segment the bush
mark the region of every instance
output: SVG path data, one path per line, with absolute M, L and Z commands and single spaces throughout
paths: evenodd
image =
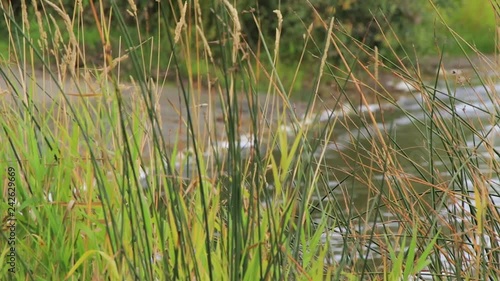
M 285 57 L 290 56 L 294 57 L 300 54 L 302 47 L 298 42 L 303 42 L 303 37 L 308 27 L 312 23 L 312 37 L 320 43 L 327 29 L 325 21 L 334 16 L 338 24 L 336 35 L 345 38 L 344 42 L 350 41 L 349 36 L 372 48 L 376 46 L 380 49 L 386 48 L 388 44 L 394 45 L 396 39 L 389 36 L 388 40 L 383 38 L 380 30 L 394 30 L 402 44 L 415 46 L 418 51 L 426 52 L 432 45 L 433 40 L 429 40 L 429 28 L 433 26 L 434 12 L 427 0 L 408 1 L 402 0 L 386 0 L 370 1 L 340 0 L 334 1 L 318 0 L 310 1 L 311 7 L 301 0 L 290 0 L 286 1 L 270 1 L 242 1 L 245 3 L 240 5 L 240 10 L 255 10 L 261 26 L 265 28 L 262 32 L 266 38 L 273 38 L 278 19 L 272 10 L 279 9 L 283 11 L 283 30 L 281 46 Z M 259 36 L 252 17 L 248 16 L 244 19 L 248 39 L 252 42 L 258 42 Z M 443 7 L 454 8 L 457 2 L 448 0 L 435 1 Z M 317 53 L 312 48 L 310 52 Z
M 321 40 L 326 32 L 326 24 L 322 21 L 334 17 L 339 24 L 338 30 L 344 30 L 346 38 L 350 36 L 362 42 L 367 46 L 383 48 L 392 41 L 383 40 L 378 23 L 386 31 L 389 27 L 389 22 L 403 44 L 407 43 L 412 45 L 423 52 L 431 46 L 428 31 L 433 24 L 433 11 L 427 0 L 408 1 L 404 0 L 380 0 L 372 1 L 338 0 L 334 1 L 322 0 L 313 0 L 308 2 L 301 0 L 272 1 L 262 0 L 237 1 L 237 9 L 242 12 L 241 18 L 246 38 L 254 48 L 259 42 L 259 32 L 253 16 L 257 17 L 258 23 L 265 38 L 273 38 L 277 24 L 277 18 L 273 11 L 279 8 L 283 13 L 283 38 L 281 45 L 284 57 L 295 57 L 300 54 L 302 47 L 298 42 L 302 42 L 304 33 L 312 22 L 314 40 Z M 167 15 L 163 20 L 168 19 L 172 27 L 179 18 L 178 5 L 167 2 L 136 0 L 138 18 L 140 26 L 149 30 L 156 30 L 158 21 L 154 20 L 160 11 L 159 6 L 161 2 Z M 218 36 L 215 21 L 217 17 L 212 17 L 217 1 L 200 1 L 200 10 L 204 13 L 203 20 L 203 27 L 209 39 L 214 39 Z M 89 1 L 83 1 L 83 10 L 85 14 L 82 18 L 93 22 L 93 16 Z M 109 15 L 111 8 L 111 0 L 103 0 L 102 3 L 96 3 L 96 8 L 103 7 L 104 15 Z M 75 0 L 63 0 L 63 5 L 68 14 L 72 15 L 75 5 Z M 447 0 L 440 0 L 435 3 L 444 7 L 452 8 L 456 7 L 455 1 Z M 15 15 L 21 14 L 21 1 L 11 1 Z M 127 0 L 118 0 L 117 4 L 125 10 L 132 10 Z M 475 21 L 474 27 L 480 26 L 482 17 L 478 17 Z M 466 4 L 469 8 L 480 7 L 473 4 Z M 135 26 L 131 16 L 128 23 Z M 469 9 L 461 9 L 462 13 L 467 13 Z M 461 16 L 454 16 L 455 21 Z M 473 15 L 467 17 L 470 21 Z M 193 5 L 188 6 L 193 9 Z

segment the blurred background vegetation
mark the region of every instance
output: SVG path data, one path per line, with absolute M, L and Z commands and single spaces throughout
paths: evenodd
M 389 47 L 393 48 L 398 56 L 403 55 L 403 45 L 407 53 L 422 55 L 437 55 L 437 47 L 442 48 L 450 55 L 461 54 L 460 49 L 442 24 L 428 0 L 376 0 L 372 1 L 350 0 L 240 0 L 233 3 L 240 13 L 240 18 L 245 39 L 252 50 L 261 50 L 262 40 L 266 40 L 266 46 L 273 46 L 278 20 L 275 10 L 280 10 L 283 18 L 280 51 L 280 64 L 286 66 L 288 62 L 297 62 L 304 48 L 305 34 L 309 31 L 316 42 L 307 46 L 302 62 L 311 61 L 321 53 L 320 47 L 326 33 L 327 21 L 334 16 L 337 24 L 336 35 L 348 43 L 353 38 L 365 45 L 368 52 L 377 46 L 381 55 L 391 58 L 392 52 Z M 491 53 L 495 51 L 494 41 L 490 39 L 495 36 L 495 18 L 488 0 L 435 0 L 434 4 L 438 7 L 449 26 L 468 42 L 475 44 L 478 50 L 485 53 Z M 157 42 L 150 40 L 158 35 L 159 28 L 164 25 L 173 30 L 180 17 L 180 1 L 157 1 L 135 0 L 139 23 L 129 14 L 133 11 L 130 0 L 116 0 L 123 9 L 121 13 L 130 25 L 131 34 L 137 34 L 139 40 L 160 52 Z M 113 24 L 113 14 L 111 0 L 94 1 L 92 6 L 89 0 L 82 0 L 83 9 L 81 14 L 75 14 L 77 2 L 73 0 L 61 0 L 57 5 L 70 14 L 78 25 L 85 25 L 84 44 L 87 51 L 86 59 L 97 64 L 102 61 L 103 43 L 96 26 L 96 15 L 103 22 Z M 214 12 L 223 1 L 199 1 L 200 10 L 203 14 L 197 22 L 203 26 L 203 31 L 210 43 L 217 40 L 218 32 Z M 34 6 L 27 3 L 28 20 L 32 21 L 30 33 L 34 42 L 41 38 L 38 30 Z M 4 7 L 9 7 L 13 15 L 10 19 L 19 19 L 22 15 L 22 0 L 2 0 Z M 10 17 L 4 12 L 4 20 L 0 21 L 0 31 L 2 38 L 8 38 L 6 24 Z M 0 56 L 4 59 L 8 58 L 8 40 L 0 40 Z M 118 49 L 120 34 L 110 33 L 108 40 L 113 49 Z M 195 17 L 194 5 L 188 1 L 187 17 Z M 50 12 L 53 8 L 41 2 L 37 9 Z M 53 19 L 46 19 L 44 24 L 58 22 L 57 15 Z M 336 55 L 333 50 L 329 55 L 335 59 Z M 165 65 L 168 61 L 159 61 L 160 65 Z M 166 17 L 160 17 L 158 13 L 165 13 Z M 159 41 L 168 39 L 164 35 Z M 196 22 L 191 18 L 187 22 Z M 91 6 L 95 7 L 95 14 Z M 171 21 L 165 23 L 163 19 Z

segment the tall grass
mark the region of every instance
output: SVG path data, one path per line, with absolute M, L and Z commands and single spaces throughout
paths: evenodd
M 2 79 L 1 160 L 0 178 L 7 182 L 7 166 L 16 168 L 16 274 L 9 273 L 5 260 L 9 249 L 5 231 L 0 246 L 0 279 L 59 280 L 344 280 L 376 280 L 443 279 L 496 280 L 498 273 L 499 189 L 498 144 L 498 66 L 461 38 L 444 21 L 436 7 L 435 13 L 471 65 L 469 73 L 450 70 L 441 52 L 434 72 L 423 74 L 416 55 L 395 53 L 396 61 L 378 56 L 378 52 L 351 37 L 348 44 L 337 36 L 348 37 L 334 19 L 323 19 L 325 39 L 318 42 L 304 23 L 303 55 L 294 62 L 280 61 L 281 11 L 275 11 L 278 22 L 274 39 L 260 33 L 259 47 L 252 47 L 246 42 L 239 18 L 241 14 L 230 1 L 213 1 L 212 11 L 201 11 L 199 1 L 159 3 L 158 29 L 152 38 L 143 34 L 133 0 L 125 9 L 113 0 L 111 12 L 101 13 L 102 1 L 91 5 L 99 37 L 102 62 L 93 65 L 85 44 L 87 27 L 78 1 L 72 15 L 53 2 L 33 0 L 33 10 L 22 9 L 22 19 L 16 19 L 7 8 L 1 11 L 9 33 L 9 54 L 3 54 L 0 72 Z M 299 102 L 291 98 L 293 86 L 283 83 L 280 69 L 292 66 L 297 77 L 308 71 L 315 79 L 305 98 Z M 402 97 L 382 77 L 403 81 L 411 91 Z M 211 38 L 204 30 L 203 19 L 213 17 L 218 38 Z M 382 17 L 377 22 L 384 38 L 397 38 Z M 323 84 L 336 84 L 336 91 L 325 95 Z M 304 55 L 318 58 L 314 65 L 303 63 Z M 132 29 L 124 17 L 126 12 L 137 21 Z M 404 105 L 407 100 L 419 108 L 415 112 Z M 36 15 L 37 27 L 28 18 L 28 12 Z M 9 207 L 6 199 L 0 208 L 3 215 Z M 117 45 L 109 39 L 120 33 Z M 253 14 L 258 31 L 260 27 L 258 17 Z M 498 20 L 499 10 L 491 2 Z M 35 27 L 40 37 L 31 36 Z

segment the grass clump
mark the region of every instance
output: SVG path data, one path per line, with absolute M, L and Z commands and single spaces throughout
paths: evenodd
M 88 63 L 84 40 L 87 26 L 52 2 L 42 2 L 56 13 L 43 12 L 37 19 L 41 34 L 53 34 L 42 40 L 30 34 L 30 20 L 16 20 L 2 9 L 9 36 L 10 57 L 0 66 L 2 103 L 0 160 L 16 170 L 14 204 L 0 203 L 2 215 L 14 207 L 16 268 L 14 275 L 1 262 L 0 279 L 65 280 L 109 279 L 114 280 L 292 280 L 408 280 L 412 278 L 459 279 L 486 279 L 498 276 L 498 156 L 498 70 L 495 63 L 457 35 L 434 7 L 434 11 L 472 67 L 459 71 L 447 68 L 441 52 L 430 73 L 423 73 L 417 57 L 409 54 L 394 30 L 379 28 L 391 54 L 384 56 L 349 35 L 335 19 L 321 19 L 326 24 L 319 39 L 305 28 L 302 55 L 291 70 L 279 59 L 283 28 L 281 10 L 274 11 L 277 21 L 273 38 L 264 33 L 257 17 L 251 13 L 261 45 L 258 51 L 248 44 L 240 18 L 242 14 L 230 1 L 213 1 L 210 11 L 202 10 L 199 2 L 159 5 L 157 38 L 142 34 L 141 21 L 131 1 L 128 16 L 136 20 L 137 30 L 130 32 L 130 20 L 116 2 L 111 2 L 111 13 L 94 14 L 102 57 L 99 67 Z M 315 78 L 308 82 L 308 94 L 299 101 L 292 98 L 296 81 L 306 71 Z M 218 39 L 210 41 L 204 26 L 210 16 Z M 318 53 L 313 65 L 301 59 L 311 47 Z M 10 247 L 1 242 L 0 261 L 5 261 Z M 410 91 L 406 95 L 395 93 L 401 83 Z M 8 169 L 0 169 L 0 178 L 8 179 Z M 282 72 L 293 73 L 291 80 L 282 79 Z M 173 87 L 165 82 L 172 77 L 176 81 Z M 174 23 L 166 17 L 178 14 Z M 128 82 L 123 69 L 130 69 Z M 325 85 L 336 89 L 325 93 Z M 9 241 L 6 231 L 1 241 Z

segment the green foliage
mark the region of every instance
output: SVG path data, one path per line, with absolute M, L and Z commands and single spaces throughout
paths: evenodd
M 396 46 L 395 39 L 388 30 L 393 29 L 403 45 L 412 45 L 419 51 L 424 52 L 433 46 L 432 36 L 429 32 L 433 27 L 435 16 L 427 0 L 408 1 L 404 0 L 379 0 L 375 1 L 343 0 L 330 1 L 322 0 L 305 1 L 301 0 L 272 1 L 262 0 L 236 1 L 236 7 L 241 13 L 241 20 L 246 39 L 252 47 L 256 47 L 260 42 L 259 31 L 270 41 L 266 44 L 272 44 L 276 29 L 278 25 L 278 20 L 274 10 L 280 10 L 283 15 L 283 31 L 281 43 L 281 57 L 286 60 L 295 59 L 300 55 L 304 46 L 304 37 L 307 33 L 308 26 L 312 25 L 312 36 L 319 45 L 325 37 L 326 25 L 330 18 L 334 17 L 339 25 L 337 35 L 343 37 L 346 43 L 350 37 L 362 42 L 369 48 L 376 46 L 384 52 L 389 45 Z M 139 25 L 153 35 L 158 28 L 156 19 L 162 10 L 167 14 L 161 19 L 169 21 L 169 25 L 174 26 L 179 19 L 181 11 L 176 3 L 148 1 L 135 1 L 138 15 L 136 20 L 124 11 L 134 11 L 127 1 L 121 0 L 116 2 L 126 21 L 131 27 L 135 27 L 137 19 Z M 467 32 L 472 35 L 472 31 L 486 26 L 491 27 L 491 20 L 484 22 L 482 12 L 492 9 L 482 9 L 488 0 L 482 0 L 480 6 L 474 2 L 468 1 L 457 10 L 458 2 L 450 0 L 435 1 L 440 6 L 450 11 L 452 21 L 466 20 L 469 24 L 457 26 L 458 28 L 467 27 Z M 208 40 L 215 40 L 217 36 L 216 21 L 221 20 L 213 15 L 220 3 L 211 1 L 200 1 L 199 6 L 202 13 L 201 22 Z M 99 15 L 111 15 L 111 0 L 97 1 L 95 6 Z M 94 16 L 89 1 L 83 1 L 83 8 L 82 19 L 88 23 L 94 22 Z M 74 13 L 75 2 L 71 0 L 63 0 L 63 8 L 70 14 Z M 21 11 L 19 1 L 13 1 L 14 12 L 18 18 Z M 318 54 L 318 45 L 313 45 L 307 49 L 314 55 Z M 480 45 L 490 38 L 483 36 L 477 38 L 477 33 L 475 40 Z M 188 14 L 196 14 L 194 5 L 189 5 Z M 381 30 L 387 32 L 388 40 L 383 38 Z M 29 7 L 29 13 L 33 15 L 33 10 Z M 307 57 L 310 61 L 312 56 Z
M 419 250 L 418 233 L 418 222 L 413 225 L 411 236 L 411 240 L 407 247 L 407 238 L 406 233 L 403 237 L 398 249 L 391 245 L 392 243 L 386 239 L 388 247 L 388 251 L 390 255 L 392 263 L 392 268 L 388 275 L 386 280 L 409 280 L 419 274 L 431 263 L 430 256 L 438 238 L 440 237 L 438 232 L 427 244 L 423 243 L 419 245 L 425 245 L 419 254 Z
M 480 52 L 491 53 L 495 51 L 495 41 L 490 39 L 495 38 L 496 31 L 495 14 L 492 8 L 489 0 L 476 0 L 474 1 L 462 1 L 461 5 L 458 5 L 452 9 L 443 9 L 446 19 L 447 24 L 463 38 L 467 42 L 476 47 Z M 453 43 L 449 51 L 455 54 L 460 54 L 461 50 L 455 47 Z M 448 42 L 450 42 L 449 32 L 443 31 L 441 36 L 445 37 Z
M 121 10 L 123 2 L 102 2 L 111 24 L 99 31 L 95 26 L 99 20 L 86 19 L 80 26 L 45 13 L 39 30 L 51 31 L 48 44 L 40 44 L 31 18 L 11 28 L 8 45 L 17 64 L 1 61 L 0 78 L 7 82 L 1 91 L 0 152 L 0 162 L 16 168 L 16 202 L 18 275 L 14 277 L 37 280 L 269 280 L 410 279 L 427 268 L 434 278 L 486 280 L 498 272 L 498 262 L 490 255 L 498 246 L 499 213 L 490 196 L 498 197 L 498 191 L 487 186 L 499 178 L 497 145 L 492 141 L 499 114 L 495 89 L 497 74 L 477 78 L 485 89 L 478 104 L 462 98 L 447 78 L 435 73 L 435 83 L 424 82 L 403 56 L 386 62 L 388 72 L 419 88 L 401 100 L 382 84 L 372 90 L 369 79 L 350 81 L 361 90 L 351 91 L 340 82 L 334 99 L 319 98 L 319 85 L 336 75 L 334 51 L 351 63 L 365 68 L 367 78 L 376 76 L 356 54 L 366 50 L 358 41 L 383 47 L 395 44 L 399 32 L 404 38 L 413 36 L 402 21 L 414 22 L 425 9 L 413 3 L 381 1 L 377 4 L 354 1 L 312 2 L 314 7 L 299 6 L 299 1 L 265 3 L 246 1 L 239 2 L 236 14 L 229 3 L 199 2 L 202 12 L 189 5 L 185 25 L 177 30 L 181 0 L 159 14 L 158 38 L 150 38 L 140 15 L 131 19 Z M 98 37 L 98 50 L 108 46 L 128 53 L 110 52 L 100 63 L 101 67 L 66 70 L 68 60 L 88 53 L 86 36 Z M 297 103 L 289 98 L 293 85 L 285 85 L 283 75 L 300 73 L 308 73 L 304 79 L 317 86 L 306 98 L 308 103 Z M 368 24 L 374 15 L 383 26 L 383 16 L 391 15 L 395 37 L 382 38 Z M 160 77 L 158 65 L 177 76 L 175 88 L 164 88 L 164 81 L 150 76 L 154 71 Z M 346 30 L 342 36 L 340 24 L 328 35 L 322 22 L 334 15 Z M 276 41 L 277 7 L 285 19 L 281 39 Z M 6 232 L 0 232 L 0 263 L 4 265 L 6 249 Z M 469 110 L 479 110 L 484 117 L 474 123 L 469 118 Z M 134 75 L 133 84 L 122 81 L 129 75 L 121 72 L 125 64 Z M 0 280 L 12 278 L 3 265 L 0 269 Z M 12 206 L 0 201 L 1 216 Z M 257 93 L 259 82 L 267 86 L 264 94 Z M 307 53 L 307 60 L 292 59 L 302 52 Z M 0 169 L 0 180 L 7 181 L 6 169 Z M 244 33 L 240 38 L 235 23 L 241 23 Z M 311 25 L 311 38 L 300 36 Z M 405 98 L 410 99 L 416 111 L 405 106 Z M 203 88 L 200 81 L 210 81 L 211 88 Z M 334 43 L 348 47 L 335 51 Z M 411 49 L 402 41 L 395 46 Z
M 419 52 L 424 52 L 433 46 L 432 34 L 428 32 L 432 27 L 435 19 L 432 7 L 427 0 L 410 1 L 402 0 L 382 0 L 374 1 L 340 0 L 334 1 L 318 0 L 305 2 L 301 0 L 291 0 L 287 1 L 258 1 L 252 5 L 246 1 L 242 1 L 246 4 L 237 4 L 242 8 L 250 7 L 255 8 L 255 13 L 265 38 L 273 38 L 277 24 L 277 17 L 272 11 L 279 8 L 283 15 L 283 31 L 281 45 L 283 59 L 297 58 L 303 50 L 304 37 L 307 33 L 308 26 L 312 25 L 312 37 L 319 45 L 324 40 L 328 22 L 333 16 L 338 24 L 336 35 L 344 38 L 344 42 L 349 42 L 351 37 L 361 42 L 370 48 L 377 46 L 387 55 L 389 45 L 397 49 L 398 43 L 389 30 L 393 30 L 403 45 L 413 45 Z M 248 39 L 252 42 L 258 42 L 258 33 L 252 18 L 248 15 L 244 20 Z M 457 2 L 449 0 L 437 1 L 441 6 L 453 9 Z M 318 55 L 318 45 L 313 45 L 307 50 L 314 55 Z M 383 38 L 382 30 L 388 38 Z

